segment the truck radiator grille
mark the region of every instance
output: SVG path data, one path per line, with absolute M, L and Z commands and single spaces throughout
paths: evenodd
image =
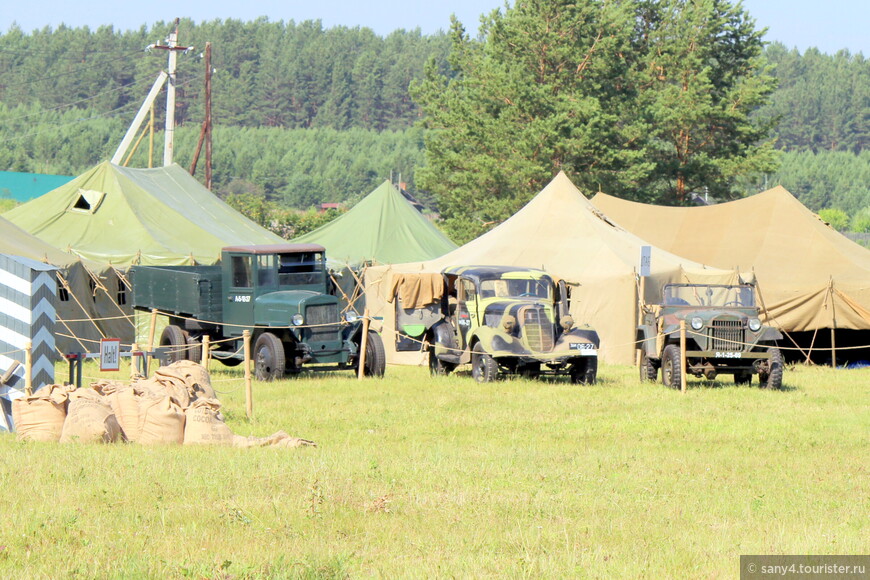
M 522 331 L 528 346 L 532 350 L 539 352 L 548 352 L 552 350 L 554 345 L 554 329 L 553 324 L 549 321 L 543 308 L 529 307 L 523 309 L 521 316 L 522 326 Z
M 711 332 L 712 343 L 711 350 L 731 350 L 729 351 L 743 350 L 744 336 L 743 322 L 740 320 L 713 320 Z
M 328 304 L 326 305 L 315 305 L 307 307 L 305 313 L 305 324 L 311 327 L 306 330 L 310 341 L 327 341 L 336 340 L 339 330 L 339 325 L 335 323 L 339 320 L 338 306 L 334 304 Z

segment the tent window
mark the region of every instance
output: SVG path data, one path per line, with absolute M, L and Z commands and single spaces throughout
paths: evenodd
M 100 191 L 79 189 L 74 203 L 70 206 L 69 211 L 94 214 L 103 200 L 106 194 Z
M 92 295 L 92 299 L 95 304 L 96 302 L 97 297 L 96 294 L 96 289 L 97 287 L 95 281 L 92 279 L 89 280 L 89 285 Z
M 62 286 L 58 286 L 58 297 L 59 301 L 63 302 L 67 302 L 71 299 L 68 290 Z
M 127 286 L 124 280 L 118 278 L 118 283 L 117 304 L 122 305 L 126 304 Z

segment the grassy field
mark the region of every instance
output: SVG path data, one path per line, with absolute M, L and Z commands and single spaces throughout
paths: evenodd
M 297 449 L 110 446 L 21 443 L 11 433 L 0 436 L 2 499 L 0 503 L 0 574 L 7 578 L 638 578 L 738 578 L 740 554 L 867 554 L 870 547 L 870 369 L 789 368 L 780 392 L 693 380 L 686 395 L 656 385 L 639 383 L 635 368 L 601 365 L 599 385 L 579 386 L 562 381 L 507 380 L 479 386 L 466 373 L 432 379 L 423 368 L 389 367 L 385 379 L 358 381 L 348 374 L 316 375 L 254 386 L 254 421 L 246 420 L 242 372 L 214 367 L 212 377 L 229 424 L 237 434 L 265 436 L 278 430 L 316 441 L 318 447 Z M 95 367 L 85 367 L 86 377 L 100 376 Z

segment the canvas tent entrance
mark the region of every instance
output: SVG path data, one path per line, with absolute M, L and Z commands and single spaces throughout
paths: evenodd
M 362 292 L 356 272 L 360 272 L 366 264 L 387 264 L 429 260 L 446 253 L 458 247 L 424 216 L 388 181 L 384 181 L 381 185 L 365 197 L 346 213 L 319 228 L 292 240 L 295 243 L 315 243 L 324 246 L 332 269 L 336 272 L 335 279 L 347 301 L 355 304 L 355 308 L 361 311 L 358 303 Z
M 19 228 L 4 218 L 0 218 L 0 253 L 22 257 L 52 265 L 56 268 L 58 295 L 56 314 L 57 318 L 55 344 L 62 353 L 87 351 L 87 340 L 97 340 L 127 332 L 130 325 L 123 308 L 117 305 L 119 289 L 123 283 L 113 269 L 101 272 L 97 264 L 87 262 L 75 256 L 59 250 Z
M 283 239 L 248 219 L 219 199 L 178 165 L 149 169 L 127 168 L 104 162 L 57 189 L 7 212 L 4 217 L 48 244 L 98 265 L 101 274 L 114 271 L 121 277 L 113 304 L 97 304 L 98 316 L 103 319 L 119 316 L 119 308 L 128 318 L 125 332 L 113 336 L 132 343 L 134 330 L 130 320 L 133 313 L 126 301 L 126 281 L 122 276 L 132 264 L 157 265 L 212 264 L 219 261 L 221 247 L 232 245 L 283 243 Z
M 602 359 L 612 363 L 634 364 L 636 354 L 635 337 L 639 286 L 636 271 L 642 247 L 648 243 L 619 227 L 592 205 L 561 171 L 537 196 L 510 218 L 486 234 L 447 254 L 431 261 L 370 268 L 366 271 L 366 289 L 367 305 L 372 316 L 379 317 L 389 361 L 421 364 L 426 359 L 419 353 L 409 357 L 395 351 L 395 303 L 391 302 L 395 276 L 419 273 L 437 273 L 447 266 L 478 265 L 503 265 L 541 268 L 571 285 L 571 314 L 578 323 L 588 323 L 598 332 L 602 342 L 600 353 Z M 651 273 L 645 286 L 646 301 L 656 301 L 662 286 L 668 282 L 697 282 L 732 283 L 737 281 L 736 272 L 707 267 L 652 246 Z

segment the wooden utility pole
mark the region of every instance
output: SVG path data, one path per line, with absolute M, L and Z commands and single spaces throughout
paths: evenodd
M 205 80 L 205 116 L 198 142 L 190 169 L 190 174 L 195 175 L 199 157 L 202 149 L 203 143 L 205 143 L 206 154 L 205 187 L 210 190 L 212 186 L 212 128 L 211 105 L 211 79 L 212 75 L 211 56 L 211 43 L 207 41 L 205 49 L 205 63 L 206 67 Z

